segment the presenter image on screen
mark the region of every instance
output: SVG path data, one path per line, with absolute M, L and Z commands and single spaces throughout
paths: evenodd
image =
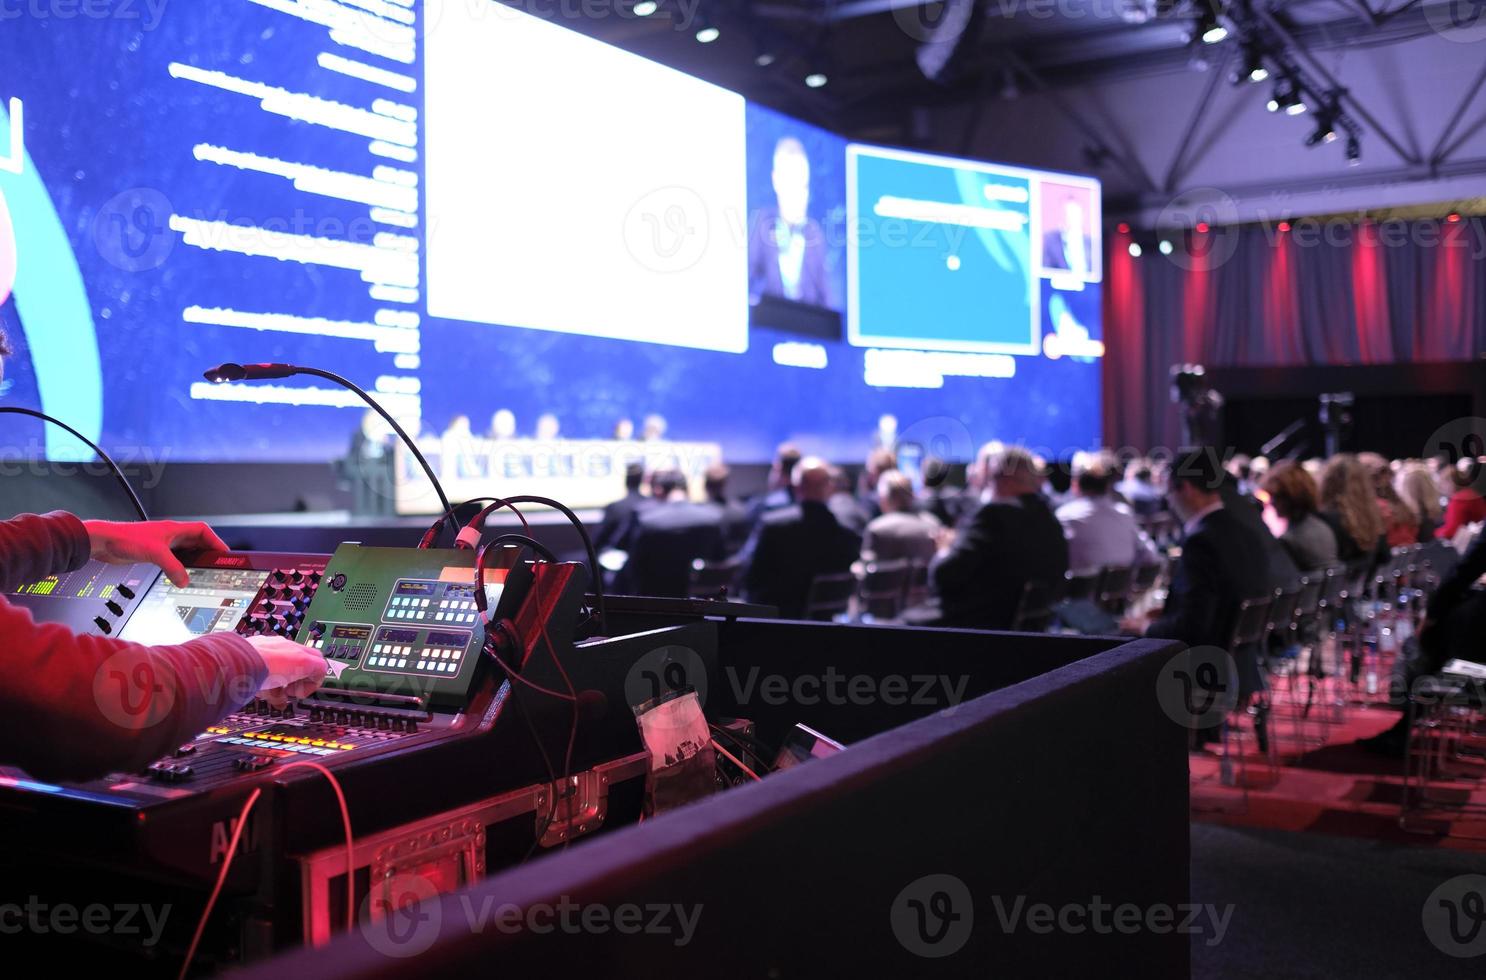
M 811 164 L 803 144 L 795 137 L 785 136 L 775 144 L 772 161 L 771 181 L 776 203 L 759 211 L 751 225 L 749 252 L 751 292 L 755 298 L 768 295 L 824 307 L 833 306 L 826 264 L 826 243 L 823 227 L 808 215 L 810 199 Z
M 1097 258 L 1093 233 L 1093 217 L 1095 213 L 1091 188 L 1044 182 L 1041 191 L 1041 211 L 1043 227 L 1042 264 L 1044 271 L 1052 273 L 1066 272 L 1083 279 L 1095 278 Z

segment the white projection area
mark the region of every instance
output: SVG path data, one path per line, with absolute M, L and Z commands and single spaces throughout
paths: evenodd
M 472 0 L 433 3 L 426 38 L 427 303 L 433 317 L 730 352 L 747 350 L 748 312 L 744 98 L 510 7 Z

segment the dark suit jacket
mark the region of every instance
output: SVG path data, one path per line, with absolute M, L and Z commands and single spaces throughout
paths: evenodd
M 1226 506 L 1207 515 L 1183 541 L 1182 552 L 1174 570 L 1171 589 L 1163 615 L 1148 628 L 1147 636 L 1181 640 L 1190 646 L 1207 645 L 1229 649 L 1238 607 L 1243 600 L 1271 595 L 1264 543 L 1256 531 Z
M 861 537 L 842 526 L 823 503 L 804 502 L 767 513 L 762 519 L 751 545 L 751 554 L 744 577 L 744 590 L 749 601 L 777 606 L 785 618 L 799 618 L 803 613 L 811 581 L 816 575 L 846 572 L 859 556 Z
M 766 295 L 795 299 L 800 302 L 827 307 L 834 305 L 825 262 L 826 243 L 823 228 L 813 219 L 808 220 L 803 230 L 805 246 L 799 282 L 799 296 L 790 298 L 786 295 L 779 267 L 779 249 L 775 231 L 778 209 L 771 207 L 760 210 L 751 230 L 749 243 L 750 289 L 753 296 Z
M 963 527 L 951 551 L 931 567 L 932 580 L 939 599 L 940 625 L 1003 629 L 1010 627 L 1026 582 L 1060 583 L 1068 569 L 1068 548 L 1062 527 L 1044 499 L 1035 493 L 1008 500 L 997 500 L 984 504 Z
M 641 596 L 687 597 L 692 562 L 699 558 L 711 561 L 724 559 L 727 553 L 723 531 L 724 509 L 714 503 L 669 502 L 642 510 L 635 518 L 629 538 L 628 559 L 616 585 L 621 589 Z
M 611 548 L 625 549 L 627 536 L 631 529 L 632 521 L 638 513 L 655 505 L 655 501 L 641 494 L 637 491 L 631 491 L 623 498 L 608 505 L 604 509 L 602 522 L 593 542 L 596 552 Z

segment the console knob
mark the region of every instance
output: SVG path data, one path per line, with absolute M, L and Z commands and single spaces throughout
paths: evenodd
M 126 599 L 133 599 L 135 595 L 134 591 L 127 586 L 122 584 L 116 587 L 118 592 Z
M 105 606 L 114 616 L 119 616 L 123 614 L 123 607 L 113 600 L 108 600 L 105 602 Z
M 93 623 L 105 634 L 111 634 L 112 630 L 112 626 L 109 621 L 100 616 L 94 618 Z

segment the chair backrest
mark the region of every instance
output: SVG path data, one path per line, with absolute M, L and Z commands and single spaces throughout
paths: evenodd
M 1241 603 L 1236 617 L 1229 650 L 1236 652 L 1242 648 L 1257 644 L 1264 639 L 1268 627 L 1271 598 L 1265 597 L 1246 599 Z
M 930 593 L 928 563 L 923 560 L 910 560 L 904 586 L 903 608 L 917 605 L 929 599 Z
M 1266 633 L 1270 635 L 1291 633 L 1296 626 L 1298 601 L 1301 597 L 1301 588 L 1297 586 L 1289 589 L 1277 589 L 1271 599 L 1267 615 Z
M 693 598 L 725 598 L 736 591 L 742 568 L 741 562 L 733 558 L 721 561 L 709 561 L 702 559 L 695 559 L 692 564 L 688 595 Z
M 902 611 L 910 573 L 910 565 L 907 559 L 868 563 L 856 590 L 861 611 L 878 620 L 892 619 L 898 616 Z
M 1097 602 L 1108 611 L 1117 613 L 1123 610 L 1129 599 L 1133 577 L 1133 569 L 1129 566 L 1107 566 L 1100 571 L 1096 595 Z
M 1029 581 L 1024 584 L 1016 612 L 1011 625 L 1011 630 L 1026 632 L 1046 632 L 1050 625 L 1053 617 L 1052 607 L 1062 590 L 1047 583 Z
M 1140 596 L 1154 588 L 1159 581 L 1163 570 L 1161 562 L 1151 562 L 1136 566 L 1133 571 L 1130 592 L 1132 599 Z
M 1099 584 L 1101 574 L 1101 570 L 1085 570 L 1076 572 L 1072 571 L 1065 574 L 1065 580 L 1063 594 L 1064 598 L 1071 600 L 1088 599 L 1094 598 Z
M 841 614 L 849 611 L 857 585 L 856 577 L 850 572 L 817 575 L 813 578 L 808 592 L 803 615 L 805 619 L 829 621 Z

